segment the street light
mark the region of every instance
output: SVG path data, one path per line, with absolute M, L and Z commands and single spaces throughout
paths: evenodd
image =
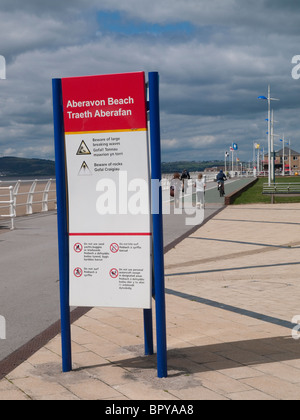
M 280 135 L 275 135 L 274 132 L 274 122 L 279 122 L 274 120 L 274 112 L 272 109 L 271 126 L 271 158 L 272 156 L 271 165 L 271 178 L 273 183 L 275 180 L 275 160 L 274 143 L 274 136 L 280 137 L 278 136 Z
M 254 152 L 254 158 L 255 156 L 255 148 L 257 151 L 257 176 L 259 175 L 260 171 L 260 166 L 259 157 L 260 151 L 259 153 L 260 145 L 260 144 L 256 142 L 254 144 L 253 142 Z
M 284 146 L 285 142 L 285 139 L 283 134 L 283 139 L 281 139 L 279 140 L 283 142 L 283 154 L 282 158 L 283 164 L 283 176 L 285 176 L 285 153 L 284 155 L 285 150 Z
M 292 175 L 291 166 L 291 141 L 290 139 L 288 143 L 289 145 L 289 173 L 290 177 Z
M 270 85 L 268 85 L 268 96 L 259 96 L 258 99 L 263 100 L 267 100 L 268 102 L 268 180 L 269 186 L 271 183 L 271 170 L 270 166 L 271 160 L 271 108 L 270 106 L 271 100 L 278 100 L 280 99 L 272 98 L 271 99 L 270 92 Z
M 225 155 L 225 169 L 224 167 L 225 171 L 225 174 L 226 176 L 227 168 L 226 164 L 227 158 L 229 155 L 229 154 L 226 150 Z
M 282 137 L 284 138 L 279 140 L 283 142 L 283 175 L 285 175 L 285 164 L 284 159 L 285 161 L 284 150 L 284 145 L 286 142 L 289 146 L 289 175 L 291 175 L 291 142 L 290 140 L 288 141 L 285 140 L 284 136 Z

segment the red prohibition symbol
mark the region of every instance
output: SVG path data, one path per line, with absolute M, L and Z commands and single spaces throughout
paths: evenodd
M 74 246 L 74 251 L 78 253 L 82 252 L 83 248 L 83 245 L 80 243 L 76 243 Z
M 76 277 L 78 278 L 82 276 L 83 272 L 84 271 L 80 268 L 79 267 L 75 268 L 73 272 L 75 276 Z
M 114 268 L 112 270 L 111 268 L 109 275 L 110 273 L 111 278 L 117 278 L 119 274 L 118 270 Z
M 119 245 L 117 243 L 113 243 L 110 245 L 110 249 L 112 253 L 117 253 L 119 250 Z

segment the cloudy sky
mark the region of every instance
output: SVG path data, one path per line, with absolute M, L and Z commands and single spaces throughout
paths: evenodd
M 274 113 L 275 146 L 283 135 L 291 141 L 292 147 L 300 152 L 300 80 L 292 78 L 292 58 L 300 53 L 300 2 L 296 0 L 63 0 L 0 0 L 0 55 L 5 56 L 7 80 L 0 80 L 0 156 L 15 156 L 54 159 L 51 78 L 137 71 L 159 71 L 160 78 L 162 159 L 166 161 L 223 159 L 225 152 L 233 142 L 238 143 L 240 160 L 252 160 L 253 142 L 258 142 L 267 149 L 267 102 L 258 100 L 258 96 L 267 94 L 267 86 L 271 84 L 271 96 L 281 100 L 272 102 Z

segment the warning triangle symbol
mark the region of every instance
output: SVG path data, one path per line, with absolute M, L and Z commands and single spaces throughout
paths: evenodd
M 92 175 L 92 174 L 86 162 L 84 161 L 82 164 L 78 174 L 79 176 Z
M 84 140 L 83 139 L 80 145 L 76 154 L 79 155 L 91 155 L 91 153 L 89 149 Z

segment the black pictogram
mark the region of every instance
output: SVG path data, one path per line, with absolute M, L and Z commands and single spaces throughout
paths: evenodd
M 82 276 L 83 272 L 84 271 L 80 268 L 79 267 L 75 268 L 73 272 L 75 276 L 76 277 L 78 278 Z
M 92 174 L 86 162 L 84 161 L 82 164 L 78 174 L 79 176 L 92 175 Z
M 84 140 L 83 139 L 80 145 L 76 154 L 79 155 L 91 155 L 91 153 L 89 149 Z
M 112 278 L 117 278 L 119 274 L 118 270 L 114 268 L 110 270 L 110 273 L 109 273 Z

